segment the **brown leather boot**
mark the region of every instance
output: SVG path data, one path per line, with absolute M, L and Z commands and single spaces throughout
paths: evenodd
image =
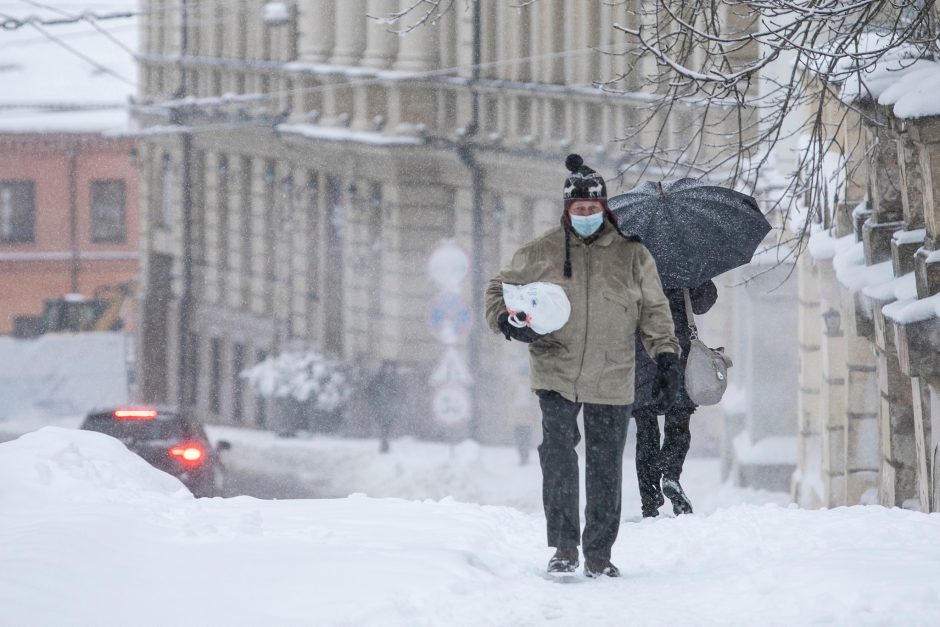
M 579 552 L 577 547 L 571 548 L 558 548 L 553 556 L 549 561 L 547 569 L 548 573 L 565 573 L 574 572 L 579 565 Z

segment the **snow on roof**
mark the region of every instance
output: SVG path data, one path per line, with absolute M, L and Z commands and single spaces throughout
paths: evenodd
M 869 99 L 885 106 L 893 106 L 893 114 L 900 118 L 915 118 L 940 115 L 940 101 L 935 96 L 940 88 L 940 63 L 919 57 L 920 53 L 911 45 L 903 44 L 885 52 L 875 60 L 880 51 L 891 44 L 887 37 L 874 33 L 862 38 L 851 53 L 863 55 L 860 60 L 847 55 L 837 63 L 833 77 L 837 80 L 844 79 L 840 98 L 847 103 Z
M 137 91 L 137 63 L 129 50 L 138 50 L 138 29 L 136 16 L 90 22 L 86 20 L 73 24 L 27 25 L 0 33 L 0 132 L 96 132 L 125 129 L 129 126 L 128 99 Z M 4 9 L 4 15 L 18 19 L 37 18 L 45 21 L 76 16 L 89 11 L 99 16 L 138 10 L 137 0 L 43 0 L 42 8 L 25 3 Z
M 879 104 L 886 105 L 893 105 L 893 112 L 897 117 L 910 119 L 935 115 L 940 115 L 940 100 L 936 97 L 940 90 L 940 63 L 932 61 L 918 61 L 888 87 L 884 91 L 878 99 Z

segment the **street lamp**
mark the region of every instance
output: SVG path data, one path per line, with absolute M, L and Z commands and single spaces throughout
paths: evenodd
M 841 313 L 834 308 L 830 307 L 822 316 L 826 329 L 825 334 L 829 337 L 836 337 L 841 335 Z

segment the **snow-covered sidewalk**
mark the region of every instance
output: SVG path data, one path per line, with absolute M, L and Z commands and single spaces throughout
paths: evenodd
M 509 506 L 527 513 L 541 512 L 541 474 L 536 450 L 531 451 L 528 465 L 520 466 L 516 450 L 510 447 L 482 446 L 470 440 L 453 446 L 407 438 L 393 440 L 389 454 L 379 454 L 377 440 L 318 436 L 283 439 L 270 432 L 209 425 L 207 431 L 213 440 L 226 440 L 233 446 L 224 459 L 236 484 L 229 489 L 234 495 L 249 487 L 237 485 L 238 478 L 263 476 L 269 479 L 266 489 L 297 496 L 344 497 L 354 493 L 362 493 L 372 497 L 396 497 L 408 499 L 439 499 L 450 497 L 463 502 Z M 786 504 L 790 498 L 786 494 L 738 488 L 720 483 L 719 459 L 691 457 L 686 462 L 682 483 L 699 512 L 710 513 L 721 507 L 741 504 Z M 626 518 L 640 515 L 640 501 L 631 449 L 627 450 L 624 461 L 623 510 Z M 286 484 L 280 491 L 271 482 Z M 671 516 L 669 505 L 661 510 Z
M 546 581 L 541 572 L 547 559 L 542 516 L 511 508 L 463 503 L 451 499 L 414 501 L 356 496 L 338 499 L 267 501 L 248 497 L 194 500 L 175 479 L 153 469 L 114 440 L 94 433 L 48 427 L 0 446 L 0 497 L 5 509 L 0 525 L 0 624 L 20 626 L 109 625 L 537 625 L 541 624 L 722 625 L 938 625 L 940 615 L 940 516 L 871 506 L 812 511 L 768 505 L 740 505 L 701 515 L 624 524 L 612 558 L 625 574 L 621 580 L 574 578 L 575 586 Z

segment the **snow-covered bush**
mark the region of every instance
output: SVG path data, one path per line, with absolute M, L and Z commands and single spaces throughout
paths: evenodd
M 315 351 L 309 350 L 301 352 L 284 352 L 243 371 L 240 375 L 255 392 L 266 398 L 283 399 L 292 399 L 317 411 L 324 412 L 332 412 L 340 408 L 350 397 L 353 391 L 353 371 L 350 365 L 340 360 L 330 359 Z

